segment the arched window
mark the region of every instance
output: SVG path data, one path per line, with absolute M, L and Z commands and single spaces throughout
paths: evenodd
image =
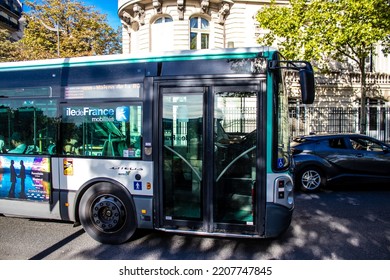
M 154 24 L 165 23 L 171 22 L 173 21 L 172 18 L 171 18 L 167 16 L 163 16 L 165 17 L 161 17 L 155 20 L 154 23 Z
M 158 18 L 151 24 L 151 51 L 163 51 L 172 50 L 173 48 L 173 21 L 171 17 L 166 15 Z
M 203 18 L 199 17 L 194 17 L 190 19 L 190 49 L 208 49 L 209 47 L 209 38 L 210 32 L 209 21 Z

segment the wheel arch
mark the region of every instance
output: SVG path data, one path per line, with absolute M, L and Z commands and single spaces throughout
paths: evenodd
M 296 167 L 294 171 L 295 175 L 294 177 L 295 177 L 299 174 L 304 170 L 308 168 L 316 168 L 320 170 L 327 179 L 327 176 L 326 167 L 325 167 L 317 162 L 306 162 L 303 164 L 299 165 L 299 167 Z

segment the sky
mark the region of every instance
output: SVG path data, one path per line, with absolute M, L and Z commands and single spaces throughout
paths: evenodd
M 106 14 L 107 16 L 108 23 L 116 30 L 119 26 L 121 26 L 120 20 L 117 14 L 118 6 L 118 1 L 116 0 L 78 0 L 83 3 L 84 3 L 89 6 L 93 6 L 102 14 Z

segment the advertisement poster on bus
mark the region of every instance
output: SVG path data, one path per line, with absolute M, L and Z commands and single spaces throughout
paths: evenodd
M 37 201 L 45 202 L 49 201 L 50 193 L 50 181 L 49 177 L 50 169 L 50 162 L 48 157 L 11 156 L 3 155 L 0 158 L 0 199 L 6 199 L 4 198 Z

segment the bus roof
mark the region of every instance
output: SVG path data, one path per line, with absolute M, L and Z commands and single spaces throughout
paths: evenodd
M 269 57 L 277 49 L 270 47 L 251 47 L 247 48 L 237 48 L 205 50 L 196 50 L 174 51 L 154 53 L 124 54 L 95 56 L 68 58 L 51 59 L 0 63 L 0 72 L 6 71 L 10 71 L 55 68 L 110 64 L 132 63 L 153 62 L 158 62 L 177 61 L 190 60 L 213 59 L 233 59 L 252 58 L 260 56 L 265 57 Z

